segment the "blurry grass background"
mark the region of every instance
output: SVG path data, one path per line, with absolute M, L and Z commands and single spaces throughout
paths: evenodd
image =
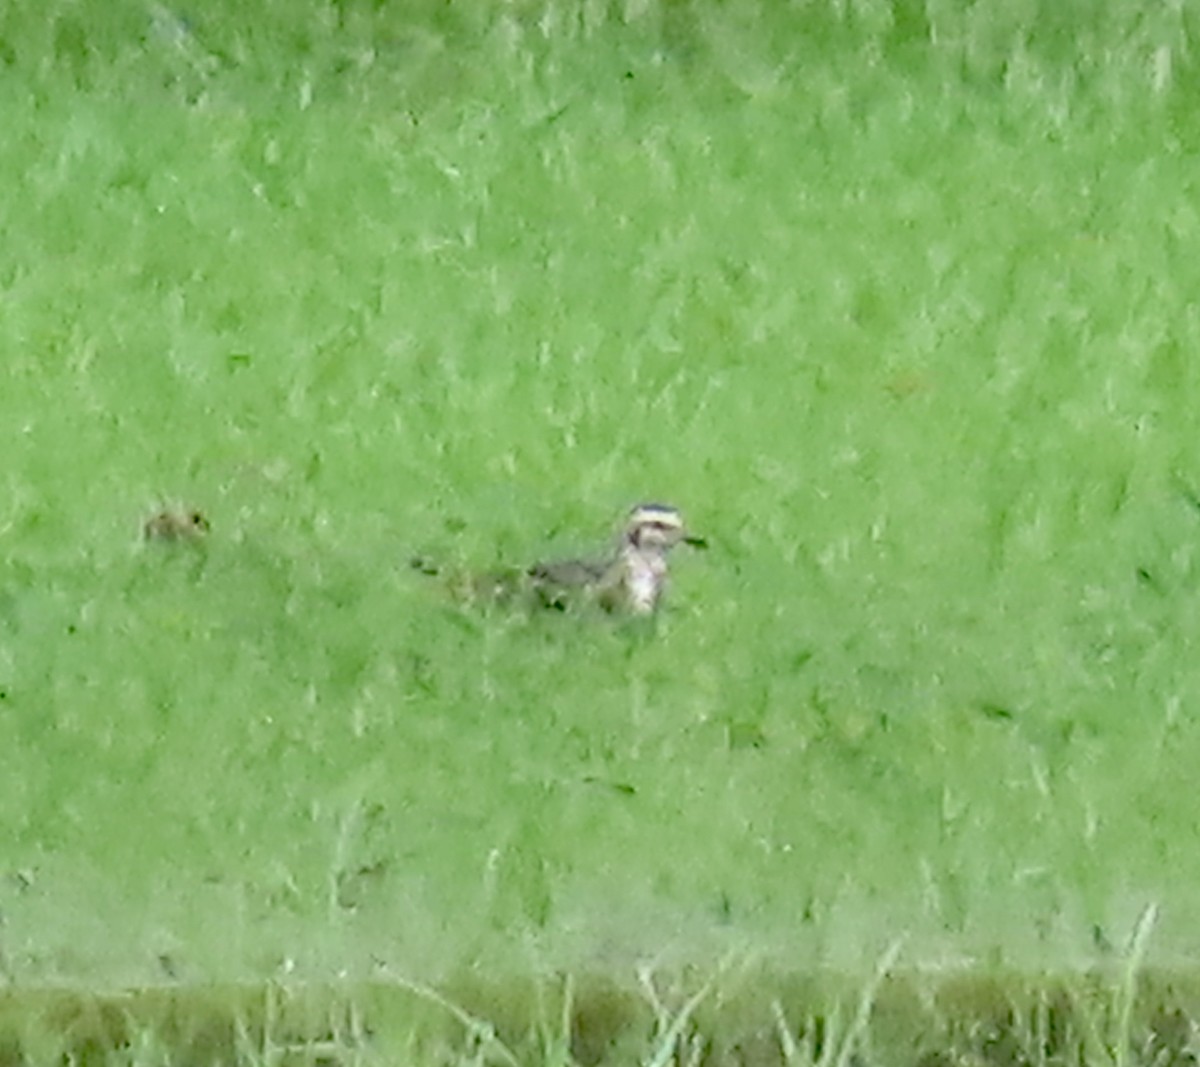
M 1195 793 L 1200 465 L 1196 456 L 1200 267 L 1195 155 L 1200 142 L 1194 5 L 1107 6 L 1078 2 L 616 2 L 155 4 L 58 0 L 0 11 L 0 427 L 0 800 L 4 974 L 12 981 L 111 984 L 215 978 L 612 967 L 760 952 L 786 966 L 867 969 L 897 934 L 912 964 L 1072 967 L 1119 951 L 1148 902 L 1162 909 L 1150 956 L 1181 958 L 1200 947 Z M 645 497 L 678 503 L 713 549 L 679 560 L 671 602 L 656 626 L 466 611 L 405 566 L 415 549 L 480 568 L 602 545 L 626 506 Z M 215 529 L 203 550 L 138 545 L 139 521 L 171 500 L 204 508 Z

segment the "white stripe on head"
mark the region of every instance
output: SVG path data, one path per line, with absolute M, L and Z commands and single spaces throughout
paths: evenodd
M 653 503 L 636 505 L 631 511 L 627 525 L 631 528 L 637 526 L 648 524 L 655 524 L 665 527 L 682 529 L 684 522 L 679 509 L 669 505 Z

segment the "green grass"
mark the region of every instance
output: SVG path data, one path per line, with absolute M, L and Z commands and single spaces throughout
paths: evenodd
M 767 996 L 761 975 L 729 974 L 692 985 L 645 973 L 637 986 L 592 978 L 528 977 L 501 987 L 486 979 L 440 991 L 393 976 L 371 983 L 160 988 L 85 997 L 60 990 L 23 991 L 0 999 L 0 1045 L 10 1062 L 128 1064 L 364 1064 L 404 1062 L 447 1064 L 653 1064 L 686 1063 L 834 1066 L 840 1064 L 1187 1064 L 1195 1054 L 1190 1020 L 1179 1004 L 1195 1004 L 1195 981 L 1175 974 L 1141 974 L 1131 983 L 1132 970 L 1116 981 L 1079 977 L 1033 981 L 1010 973 L 984 982 L 974 977 L 876 976 L 863 985 L 835 975 L 772 974 Z
M 416 980 L 569 971 L 630 978 L 638 963 L 709 970 L 730 954 L 781 972 L 868 974 L 898 936 L 904 967 L 1065 970 L 1117 963 L 1144 908 L 1160 909 L 1145 960 L 1173 966 L 1198 948 L 1192 780 L 1197 758 L 1197 363 L 1192 11 L 1105 15 L 1076 4 L 595 4 L 207 5 L 203 11 L 78 2 L 1 13 L 0 424 L 7 428 L 0 514 L 0 904 L 4 976 L 20 987 L 65 984 L 100 990 L 162 982 L 371 980 L 381 966 Z M 654 625 L 466 610 L 405 566 L 414 550 L 478 568 L 594 546 L 634 500 L 678 503 L 713 550 L 679 560 L 669 608 Z M 165 500 L 203 507 L 215 526 L 208 546 L 175 551 L 137 544 L 138 523 Z

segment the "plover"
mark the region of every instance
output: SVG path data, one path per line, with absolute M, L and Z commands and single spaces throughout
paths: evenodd
M 668 554 L 680 543 L 696 547 L 708 547 L 704 539 L 688 532 L 680 511 L 671 505 L 649 503 L 637 505 L 630 511 L 614 550 L 604 557 L 589 559 L 570 559 L 537 563 L 527 569 L 475 577 L 466 581 L 453 581 L 453 587 L 468 599 L 505 602 L 525 597 L 542 606 L 562 610 L 580 603 L 594 603 L 609 612 L 649 616 L 659 607 L 668 581 Z M 426 574 L 437 575 L 442 570 L 423 557 L 412 559 L 412 566 Z

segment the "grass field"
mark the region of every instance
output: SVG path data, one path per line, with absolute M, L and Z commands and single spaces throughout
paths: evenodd
M 447 982 L 552 975 L 716 974 L 847 975 L 858 990 L 893 945 L 898 969 L 981 976 L 1192 965 L 1200 940 L 1194 775 L 1200 757 L 1195 656 L 1200 508 L 1195 150 L 1199 142 L 1193 5 L 1101 13 L 1084 3 L 599 3 L 211 3 L 199 8 L 62 0 L 1 11 L 0 426 L 5 427 L 0 533 L 0 971 L 12 990 L 207 987 L 212 983 Z M 712 548 L 678 560 L 669 606 L 652 624 L 471 609 L 406 566 L 418 550 L 468 570 L 602 545 L 626 508 L 642 498 L 678 503 Z M 214 528 L 203 547 L 139 544 L 140 521 L 170 502 L 203 508 Z

